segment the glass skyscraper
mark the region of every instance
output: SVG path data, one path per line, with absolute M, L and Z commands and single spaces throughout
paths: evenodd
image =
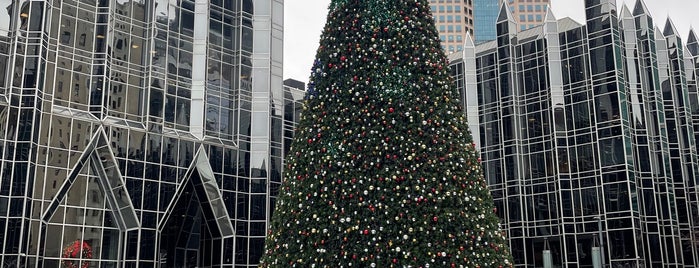
M 699 42 L 694 31 L 684 41 L 669 20 L 662 29 L 658 28 L 641 0 L 631 9 L 624 6 L 617 12 L 616 0 L 586 0 L 585 5 L 586 20 L 583 25 L 568 18 L 557 20 L 549 10 L 540 26 L 522 31 L 510 9 L 502 7 L 497 18 L 497 40 L 476 45 L 467 42 L 464 52 L 450 56 L 452 74 L 459 88 L 476 144 L 480 148 L 484 173 L 492 191 L 498 213 L 506 230 L 517 267 L 541 267 L 544 263 L 544 250 L 550 250 L 553 267 L 593 267 L 593 247 L 602 247 L 602 261 L 611 267 L 697 267 L 699 263 L 698 139 L 699 135 Z
M 474 33 L 474 37 L 476 44 L 494 40 L 496 39 L 496 22 L 499 10 L 499 6 L 500 0 L 474 0 Z
M 550 4 L 550 0 L 509 0 L 504 2 L 500 0 L 474 0 L 474 38 L 476 44 L 495 40 L 497 36 L 496 27 L 497 19 L 501 5 L 506 3 L 512 14 L 513 19 L 517 21 L 518 25 L 518 30 L 522 31 L 534 27 L 541 25 L 548 9 Z
M 79 0 L 0 0 L 0 156 L 0 267 L 255 267 L 262 253 L 272 197 L 281 183 L 284 100 L 282 77 L 283 0 Z

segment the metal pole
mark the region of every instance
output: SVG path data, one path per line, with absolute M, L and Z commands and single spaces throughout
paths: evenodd
M 553 267 L 552 256 L 549 246 L 548 240 L 547 238 L 544 242 L 544 249 L 542 253 L 543 257 L 543 260 L 544 268 L 551 268 Z
M 544 250 L 543 253 L 543 262 L 544 268 L 552 268 L 552 255 L 550 250 Z
M 599 247 L 592 247 L 592 253 L 591 251 L 592 258 L 593 268 L 600 268 L 602 267 L 602 263 L 601 259 L 600 254 L 601 251 Z
M 605 257 L 604 252 L 605 252 L 604 248 L 603 235 L 602 224 L 602 220 L 601 216 L 597 216 L 593 218 L 598 220 L 598 224 L 599 244 L 600 253 L 600 257 L 601 267 L 605 267 Z

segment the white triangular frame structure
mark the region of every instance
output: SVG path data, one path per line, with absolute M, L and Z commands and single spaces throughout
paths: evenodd
M 67 178 L 61 186 L 59 190 L 42 216 L 42 223 L 49 224 L 50 220 L 71 188 L 84 167 L 88 166 L 91 170 L 98 178 L 98 184 L 107 201 L 107 205 L 111 210 L 118 227 L 122 231 L 128 231 L 137 229 L 141 226 L 125 185 L 125 181 L 118 168 L 115 156 L 110 147 L 108 141 L 104 128 L 100 126 L 93 137 L 76 164 L 69 173 Z
M 213 215 L 214 219 L 203 219 L 207 222 L 214 222 L 217 229 L 216 238 L 227 238 L 235 236 L 235 230 L 232 224 L 222 197 L 221 191 L 217 184 L 216 179 L 204 146 L 202 145 L 198 150 L 191 165 L 185 174 L 183 181 L 179 185 L 176 194 L 165 212 L 166 216 L 162 218 L 158 224 L 157 229 L 161 231 L 165 226 L 172 215 L 186 188 L 188 183 L 192 183 L 195 191 L 195 195 L 199 198 L 200 204 L 202 210 L 208 210 L 206 214 Z

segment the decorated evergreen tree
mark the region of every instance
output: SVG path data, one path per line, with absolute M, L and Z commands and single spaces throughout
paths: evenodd
M 481 171 L 478 155 L 468 131 L 465 116 L 458 102 L 458 93 L 448 74 L 448 61 L 443 53 L 427 0 L 333 0 L 313 68 L 305 106 L 287 162 L 285 177 L 272 219 L 262 263 L 263 267 L 508 267 L 512 260 L 503 233 L 499 228 L 492 199 Z

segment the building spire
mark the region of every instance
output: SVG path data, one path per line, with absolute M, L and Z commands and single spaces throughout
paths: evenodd
M 502 1 L 501 5 L 500 6 L 500 10 L 498 16 L 497 23 L 505 22 L 507 21 L 512 22 L 516 22 L 508 5 L 505 1 Z
M 500 5 L 500 9 L 496 23 L 496 25 L 507 24 L 507 27 L 496 27 L 496 32 L 497 36 L 502 36 L 500 35 L 506 34 L 512 37 L 517 34 L 518 30 L 517 23 L 513 16 L 509 6 L 504 0 Z
M 690 27 L 687 44 L 688 51 L 690 52 L 692 56 L 699 56 L 699 40 L 693 27 Z
M 557 20 L 557 19 L 554 14 L 551 8 L 550 4 L 547 4 L 546 9 L 546 13 L 545 15 L 544 22 L 556 22 Z
M 543 34 L 556 34 L 557 36 L 558 28 L 558 22 L 556 17 L 551 9 L 550 5 L 546 5 L 546 13 L 544 18 L 542 35 Z
M 475 44 L 470 34 L 468 34 L 465 36 L 465 40 L 463 45 L 464 47 L 465 48 L 475 48 Z
M 679 36 L 676 28 L 670 17 L 668 17 L 666 21 L 665 28 L 664 26 L 663 34 L 667 37 L 675 35 L 675 36 Z
M 657 40 L 664 39 L 665 37 L 665 36 L 658 26 L 656 26 L 655 29 L 655 39 Z
M 634 16 L 641 15 L 650 15 L 650 12 L 649 12 L 645 3 L 644 0 L 637 0 L 634 8 L 633 13 Z
M 630 10 L 626 4 L 627 3 L 623 3 L 619 13 L 620 13 L 620 20 L 625 19 L 633 19 L 633 16 Z

